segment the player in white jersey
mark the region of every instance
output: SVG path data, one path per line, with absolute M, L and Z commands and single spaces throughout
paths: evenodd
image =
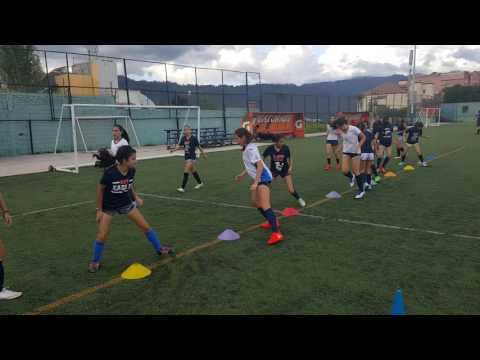
M 331 162 L 332 155 L 335 155 L 336 161 L 336 170 L 340 170 L 340 152 L 341 152 L 339 144 L 339 136 L 333 126 L 335 120 L 335 116 L 332 116 L 326 126 L 326 152 L 327 162 L 324 167 L 324 171 L 330 171 L 332 167 Z
M 120 125 L 115 125 L 112 130 L 112 134 L 113 140 L 112 138 L 110 149 L 111 154 L 115 157 L 118 150 L 121 146 L 124 146 L 129 145 L 129 141 L 130 141 L 128 134 L 124 128 Z
M 251 133 L 246 128 L 240 128 L 235 131 L 236 140 L 242 147 L 242 156 L 245 170 L 235 177 L 235 181 L 241 181 L 247 174 L 254 180 L 250 187 L 251 195 L 251 200 L 253 204 L 267 221 L 261 226 L 266 229 L 271 228 L 273 233 L 266 244 L 273 245 L 283 240 L 283 236 L 279 230 L 279 223 L 271 207 L 270 196 L 270 185 L 273 179 L 272 173 L 264 163 L 256 145 L 252 143 L 253 137 Z
M 335 127 L 337 132 L 343 139 L 342 173 L 350 179 L 350 186 L 353 187 L 356 180 L 359 191 L 357 195 L 355 195 L 355 199 L 361 199 L 365 195 L 364 186 L 364 177 L 360 172 L 360 162 L 361 148 L 366 140 L 365 134 L 364 134 L 356 127 L 348 124 L 345 118 L 340 118 L 335 121 Z

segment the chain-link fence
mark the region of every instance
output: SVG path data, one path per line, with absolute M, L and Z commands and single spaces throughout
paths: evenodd
M 177 105 L 197 105 L 201 107 L 202 127 L 221 128 L 230 134 L 239 124 L 247 111 L 281 112 L 286 111 L 303 112 L 307 121 L 307 130 L 310 125 L 325 121 L 332 114 L 339 111 L 356 111 L 356 96 L 330 96 L 310 94 L 263 93 L 261 73 L 188 66 L 155 61 L 36 49 L 19 46 L 1 46 L 0 85 L 0 155 L 13 155 L 52 152 L 54 148 L 56 129 L 63 104 L 79 103 L 98 104 Z M 169 118 L 173 121 L 166 121 L 163 115 L 152 131 L 162 133 L 169 128 L 181 126 L 181 117 L 176 110 L 169 110 Z M 146 119 L 142 118 L 141 112 L 137 112 L 133 121 L 149 120 L 153 124 L 151 116 Z M 158 135 L 158 143 L 163 143 L 166 137 Z

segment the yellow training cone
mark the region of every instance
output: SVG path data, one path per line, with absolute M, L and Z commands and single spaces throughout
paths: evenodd
M 414 167 L 410 165 L 407 165 L 404 167 L 404 171 L 412 171 L 416 169 Z
M 121 275 L 122 279 L 132 280 L 141 279 L 147 277 L 151 274 L 151 270 L 141 264 L 137 263 L 134 263 L 125 270 Z
M 393 171 L 389 171 L 385 173 L 384 176 L 387 177 L 393 177 L 397 176 Z

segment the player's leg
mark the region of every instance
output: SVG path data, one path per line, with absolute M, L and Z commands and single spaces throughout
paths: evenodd
M 364 179 L 365 181 L 368 185 L 369 189 L 373 188 L 371 187 L 376 183 L 372 182 L 372 160 L 366 160 L 364 166 L 365 177 Z
M 5 281 L 4 283 L 5 277 L 4 267 L 3 265 L 7 254 L 6 249 L 1 239 L 0 240 L 0 300 L 12 300 L 18 298 L 22 296 L 22 292 L 18 292 L 5 288 Z
M 354 197 L 357 199 L 361 198 L 364 196 L 364 192 L 363 183 L 364 183 L 362 174 L 360 172 L 360 155 L 358 156 L 352 157 L 351 162 L 351 166 L 353 174 L 354 173 L 357 184 L 359 191 L 359 193 Z
M 351 158 L 349 155 L 343 154 L 342 158 L 342 162 L 341 166 L 343 174 L 348 178 L 350 182 L 350 186 L 353 187 L 355 182 L 355 177 L 351 170 Z
M 417 142 L 415 145 L 415 150 L 419 160 L 419 164 L 422 166 L 427 166 L 427 164 L 424 160 L 421 148 L 419 143 Z
M 385 156 L 383 161 L 382 168 L 384 169 L 386 168 L 388 163 L 392 156 L 392 147 L 390 146 L 386 146 L 385 149 Z
M 204 186 L 204 185 L 197 171 L 195 164 L 195 163 L 193 160 L 189 162 L 191 163 L 190 171 L 197 182 L 197 185 L 193 188 L 198 189 L 199 189 Z
M 177 191 L 183 193 L 185 192 L 185 188 L 187 184 L 189 176 L 189 174 L 191 171 L 191 162 L 187 160 L 184 163 L 183 175 L 183 179 L 181 187 L 178 188 Z
M 151 227 L 142 214 L 138 208 L 133 208 L 127 215 L 128 218 L 135 223 L 135 224 L 144 235 L 147 239 L 152 245 L 154 249 L 159 255 L 168 254 L 173 254 L 173 249 L 169 246 L 164 245 L 162 246 L 159 239 L 157 234 Z
M 333 146 L 333 151 L 335 155 L 336 163 L 336 169 L 337 171 L 340 170 L 340 160 L 342 155 L 341 152 L 341 146 L 338 144 Z
M 406 158 L 408 154 L 408 151 L 411 146 L 408 142 L 405 147 L 404 145 L 404 149 L 401 159 L 401 164 L 403 165 L 405 162 Z
M 329 171 L 331 168 L 331 157 L 332 159 L 333 150 L 332 145 L 329 143 L 327 143 L 326 146 L 326 159 L 327 163 L 325 164 L 324 169 L 325 171 Z
M 110 230 L 112 219 L 112 215 L 104 212 L 101 217 L 98 225 L 98 229 L 96 239 L 94 242 L 94 246 L 93 255 L 92 259 L 89 265 L 89 272 L 95 273 L 94 272 L 98 271 L 103 254 L 106 240 L 107 241 Z
M 292 175 L 286 175 L 284 178 L 284 180 L 287 186 L 288 192 L 297 200 L 301 207 L 305 207 L 306 205 L 305 201 L 302 199 L 295 189 L 293 184 L 293 180 Z
M 267 243 L 268 245 L 272 245 L 277 243 L 283 240 L 283 235 L 279 231 L 279 224 L 275 214 L 271 208 L 270 193 L 270 188 L 264 184 L 260 184 L 256 189 L 258 205 L 261 207 L 264 212 L 271 229 L 272 229 L 272 234 L 270 238 Z

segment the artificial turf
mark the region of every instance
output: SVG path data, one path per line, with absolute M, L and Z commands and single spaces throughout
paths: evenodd
M 480 149 L 480 136 L 474 135 L 473 125 L 446 125 L 424 131 L 431 138 L 422 140 L 423 153 L 438 155 L 431 165 L 405 174 L 393 159 L 388 167 L 399 175 L 382 182 L 361 201 L 353 200 L 353 193 L 345 193 L 340 200 L 322 202 L 302 212 L 313 217 L 299 216 L 281 220 L 285 241 L 272 248 L 266 245 L 268 231 L 250 227 L 263 221 L 256 210 L 221 206 L 145 196 L 144 215 L 160 236 L 162 242 L 174 246 L 180 257 L 155 268 L 151 277 L 136 281 L 122 281 L 46 311 L 47 314 L 389 314 L 395 290 L 402 287 L 408 314 L 480 314 L 480 239 L 452 236 L 456 234 L 480 237 L 478 214 L 478 179 L 480 175 L 476 156 Z M 82 168 L 80 174 L 48 173 L 0 178 L 0 187 L 15 217 L 12 228 L 1 227 L 0 233 L 9 253 L 5 266 L 7 286 L 25 293 L 19 300 L 0 303 L 0 314 L 24 314 L 60 299 L 114 279 L 131 263 L 153 264 L 159 261 L 148 242 L 125 217 L 116 216 L 105 250 L 103 268 L 96 274 L 87 273 L 87 267 L 96 233 L 95 210 L 95 187 L 100 175 L 100 169 Z M 194 180 L 190 179 L 185 195 L 174 192 L 182 178 L 182 157 L 140 161 L 137 167 L 136 192 L 249 206 L 249 182 L 235 183 L 232 179 L 242 168 L 240 151 L 210 153 L 208 160 L 199 161 L 199 171 L 207 186 L 194 191 Z M 347 180 L 337 171 L 323 172 L 324 138 L 288 140 L 294 157 L 294 182 L 299 193 L 312 205 L 332 190 L 343 192 L 350 189 Z M 279 180 L 273 185 L 272 202 L 275 210 L 298 205 Z M 211 242 L 226 228 L 242 231 L 241 240 L 232 242 Z M 374 226 L 370 223 L 442 232 L 438 234 Z M 34 210 L 57 207 L 78 202 L 83 204 L 29 215 L 21 215 Z M 340 223 L 338 219 L 366 222 L 371 224 Z M 417 160 L 412 148 L 408 160 L 414 165 Z M 211 244 L 197 251 L 186 252 L 203 244 Z

